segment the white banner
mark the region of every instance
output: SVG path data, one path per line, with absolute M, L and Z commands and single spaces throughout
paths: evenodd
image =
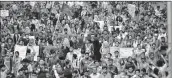
M 120 48 L 120 58 L 128 58 L 128 57 L 133 55 L 133 48 Z
M 3 17 L 9 16 L 9 10 L 0 10 L 0 15 Z
M 25 58 L 26 54 L 27 46 L 25 46 L 15 45 L 14 53 L 16 51 L 20 52 L 19 53 L 19 58 L 20 56 L 23 60 Z
M 27 47 L 31 50 L 31 54 L 34 54 L 34 61 L 37 61 L 37 57 L 39 54 L 39 46 L 29 46 Z M 33 53 L 34 52 L 36 53 Z

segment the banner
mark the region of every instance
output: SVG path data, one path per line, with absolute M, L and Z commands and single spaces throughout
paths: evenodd
M 37 61 L 37 57 L 39 54 L 39 46 L 29 46 L 27 47 L 31 50 L 31 54 L 34 54 L 34 61 Z M 36 53 L 33 53 L 34 52 Z
M 0 10 L 0 16 L 4 17 L 9 16 L 9 10 Z
M 135 12 L 136 8 L 135 9 L 136 6 L 132 4 L 128 4 L 128 10 L 129 14 L 133 17 L 135 16 Z
M 15 45 L 14 53 L 16 51 L 20 52 L 19 53 L 19 58 L 20 56 L 23 60 L 25 58 L 26 54 L 27 46 L 25 46 Z
M 133 48 L 120 48 L 120 58 L 128 58 L 128 57 L 133 55 Z

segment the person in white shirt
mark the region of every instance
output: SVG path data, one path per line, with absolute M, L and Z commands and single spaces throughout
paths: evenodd
M 73 49 L 74 48 L 70 47 L 70 52 L 68 52 L 66 56 L 66 60 L 70 60 L 71 63 L 73 60 L 73 53 L 74 55 Z
M 95 68 L 91 68 L 93 69 L 93 73 L 90 74 L 90 77 L 93 78 L 99 78 L 100 74 L 100 73 L 97 72 L 97 67 L 93 67 Z

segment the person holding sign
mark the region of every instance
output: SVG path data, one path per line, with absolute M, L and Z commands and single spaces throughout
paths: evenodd
M 13 65 L 14 63 L 13 67 L 13 71 L 16 77 L 18 74 L 19 67 L 21 63 L 19 63 L 23 60 L 21 59 L 23 58 L 19 57 L 19 53 L 20 52 L 16 51 L 13 57 Z

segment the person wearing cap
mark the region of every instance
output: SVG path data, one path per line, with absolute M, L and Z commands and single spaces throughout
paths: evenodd
M 25 59 L 22 60 L 21 63 L 22 61 L 22 66 L 19 67 L 19 68 L 24 70 L 24 74 L 26 75 L 26 78 L 30 78 L 32 70 L 32 67 L 30 63 L 31 61 L 25 58 Z

